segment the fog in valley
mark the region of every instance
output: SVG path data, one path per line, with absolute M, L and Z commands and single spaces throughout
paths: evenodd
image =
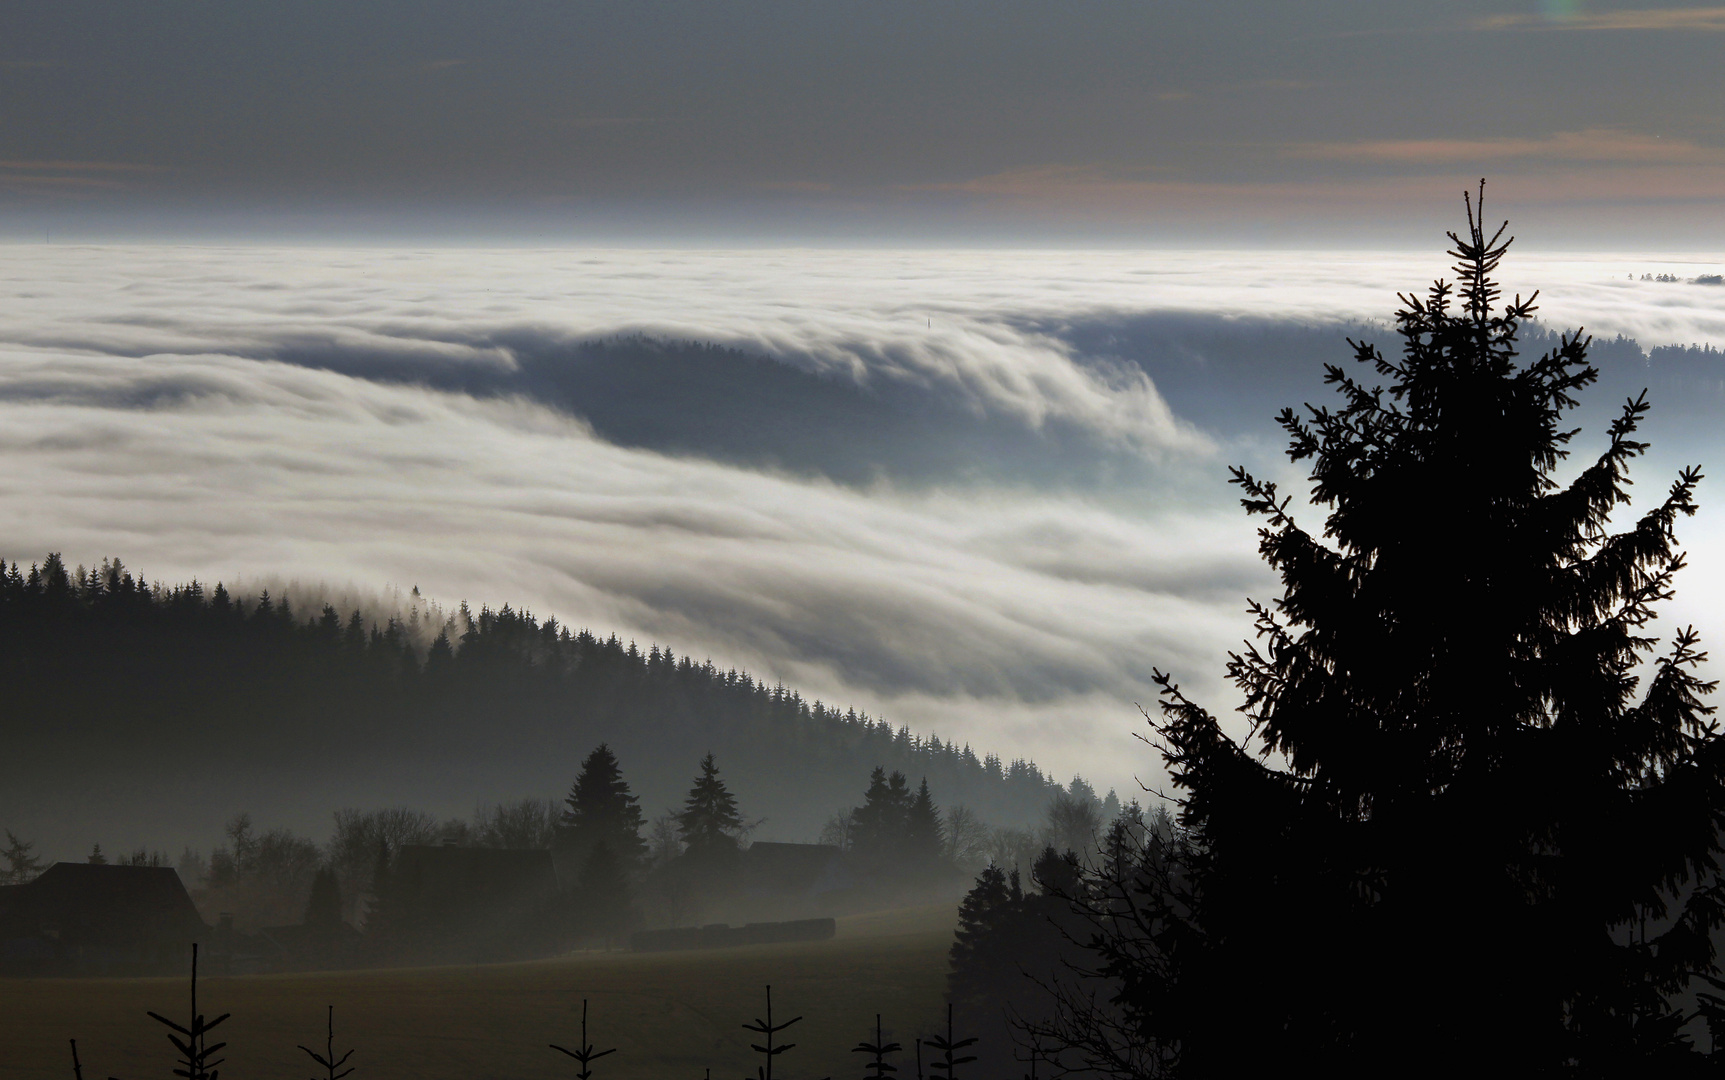
M 732 670 L 894 726 L 1129 795 L 1162 783 L 1155 757 L 1136 741 L 1153 665 L 1213 696 L 1225 653 L 1250 631 L 1243 600 L 1269 590 L 1225 468 L 1236 463 L 1288 477 L 1272 415 L 1282 406 L 1322 400 L 1321 365 L 1346 360 L 1350 335 L 1388 343 L 1393 292 L 1442 271 L 1433 258 L 1389 254 L 495 251 L 52 247 L 10 264 L 0 346 L 8 558 L 26 567 L 57 550 L 70 568 L 116 557 L 149 581 L 286 597 L 308 619 L 326 603 L 378 625 L 395 616 L 423 650 L 446 624 L 501 607 Z M 336 808 L 408 805 L 460 817 L 479 804 L 562 795 L 580 758 L 600 740 L 646 740 L 628 764 L 652 814 L 676 804 L 703 745 L 665 747 L 647 715 L 605 723 L 547 706 L 536 716 L 481 711 L 438 723 L 470 729 L 450 744 L 343 754 L 343 738 L 365 746 L 365 716 L 255 724 L 236 714 L 209 730 L 224 767 L 186 789 L 180 754 L 118 749 L 150 741 L 123 703 L 77 736 L 33 732 L 41 757 L 9 757 L 0 816 L 62 858 L 101 842 L 111 849 L 208 847 L 232 813 L 322 838 Z M 1586 317 L 1604 380 L 1586 399 L 1578 451 L 1585 459 L 1614 402 L 1647 386 L 1653 406 L 1644 492 L 1717 447 L 1717 343 L 1725 338 L 1715 266 L 1686 257 L 1530 255 L 1513 260 L 1508 286 L 1544 289 L 1531 353 Z M 752 781 L 761 839 L 810 840 L 853 791 L 783 801 L 764 775 Z M 1703 559 L 1684 576 L 1676 619 L 1715 626 L 1722 572 Z M 1699 551 L 1719 534 L 1719 511 L 1707 501 L 1682 534 Z

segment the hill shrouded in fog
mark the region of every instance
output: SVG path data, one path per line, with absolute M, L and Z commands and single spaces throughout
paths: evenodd
M 829 816 L 858 802 L 875 765 L 927 780 L 944 805 L 964 804 L 988 823 L 1023 826 L 1039 819 L 1055 786 L 1034 764 L 999 758 L 804 698 L 795 691 L 667 651 L 573 630 L 508 607 L 450 616 L 447 628 L 425 628 L 335 611 L 296 612 L 287 600 L 231 596 L 225 587 L 150 585 L 116 563 L 72 572 L 53 554 L 39 566 L 13 566 L 0 577 L 0 677 L 13 718 L 1 781 L 14 811 L 6 824 L 66 858 L 104 839 L 108 849 L 208 836 L 235 810 L 321 835 L 336 808 L 402 802 L 448 808 L 519 795 L 562 795 L 589 749 L 608 742 L 650 814 L 680 802 L 702 754 L 712 751 L 759 838 L 813 839 Z
M 0 275 L 0 557 L 25 565 L 62 550 L 73 563 L 117 553 L 161 581 L 223 580 L 253 603 L 260 588 L 321 581 L 337 593 L 287 589 L 305 618 L 328 599 L 345 621 L 366 591 L 418 585 L 426 594 L 600 629 L 1124 793 L 1163 783 L 1153 755 L 1134 739 L 1156 666 L 1213 693 L 1227 653 L 1252 632 L 1243 599 L 1268 589 L 1227 465 L 1277 471 L 1273 415 L 1323 395 L 1323 365 L 1350 356 L 1349 337 L 1384 344 L 1396 291 L 1448 272 L 1441 257 L 1329 252 L 363 250 L 322 248 L 22 248 Z M 1542 292 L 1529 354 L 1584 326 L 1603 381 L 1576 415 L 1589 432 L 1645 386 L 1652 474 L 1713 465 L 1718 445 L 1722 288 L 1709 259 L 1517 254 L 1509 288 Z M 274 764 L 304 750 L 295 731 L 270 729 L 242 739 L 245 770 L 148 803 L 71 773 L 90 821 L 185 817 L 180 804 L 252 810 L 259 822 L 321 835 L 354 785 L 315 778 Z M 483 708 L 468 722 L 518 743 L 539 773 L 494 767 L 490 747 L 366 769 L 365 803 L 409 803 L 465 816 L 476 803 L 566 790 L 581 746 L 542 753 L 521 718 Z M 1672 616 L 1716 638 L 1723 580 L 1701 558 L 1685 576 Z M 679 747 L 689 760 L 642 779 L 650 813 L 684 791 L 701 746 Z M 1720 536 L 1720 505 L 1703 490 L 1701 516 L 1684 529 L 1685 543 Z M 806 836 L 802 821 L 768 810 L 767 838 Z M 317 817 L 272 822 L 264 805 L 319 805 Z M 0 790 L 0 822 L 19 822 L 31 803 Z M 314 777 L 361 769 L 339 745 Z M 168 839 L 141 826 L 128 845 Z

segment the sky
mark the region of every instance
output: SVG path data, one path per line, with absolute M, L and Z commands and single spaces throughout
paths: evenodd
M 1281 406 L 1324 400 L 1322 364 L 1346 359 L 1350 335 L 1387 342 L 1397 296 L 1448 273 L 1445 231 L 1463 226 L 1461 194 L 1487 176 L 1488 218 L 1514 221 L 1509 291 L 1542 289 L 1540 334 L 1585 326 L 1605 375 L 1578 415 L 1597 434 L 1623 396 L 1651 389 L 1648 498 L 1682 465 L 1718 459 L 1725 336 L 1725 7 L 1575 2 L 827 2 L 106 4 L 69 1 L 0 11 L 0 558 L 120 559 L 155 580 L 236 582 L 377 604 L 415 586 L 446 607 L 508 604 L 784 681 L 805 694 L 1130 793 L 1160 773 L 1138 741 L 1156 667 L 1226 713 L 1225 656 L 1251 631 L 1244 600 L 1275 595 L 1226 472 L 1237 463 L 1299 490 L 1272 419 Z M 1684 537 L 1696 555 L 1666 622 L 1725 634 L 1725 525 L 1708 482 Z M 550 791 L 472 790 L 448 809 Z
M 1545 248 L 1717 250 L 1725 236 L 1725 7 L 1551 0 L 1317 0 L 1088 0 L 1082 3 L 861 0 L 457 3 L 446 0 L 121 5 L 71 0 L 6 8 L 0 42 L 0 236 L 92 240 L 186 238 L 547 243 L 915 245 L 1421 246 L 1451 218 L 1456 193 L 1486 175 L 1501 206 Z

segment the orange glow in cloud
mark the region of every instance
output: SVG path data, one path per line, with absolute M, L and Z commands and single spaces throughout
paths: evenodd
M 1707 147 L 1684 139 L 1659 137 L 1607 129 L 1591 129 L 1577 132 L 1560 132 L 1544 138 L 1389 140 L 1305 144 L 1292 150 L 1294 156 L 1330 160 L 1371 160 L 1409 164 L 1460 164 L 1514 160 L 1573 162 L 1725 164 L 1725 148 Z
M 1704 8 L 1672 8 L 1624 10 L 1590 13 L 1567 11 L 1557 14 L 1502 14 L 1479 19 L 1473 25 L 1479 30 L 1518 29 L 1725 32 L 1725 7 Z

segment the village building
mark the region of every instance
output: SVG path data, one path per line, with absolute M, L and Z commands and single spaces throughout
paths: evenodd
M 834 845 L 772 842 L 755 842 L 743 851 L 740 866 L 740 882 L 744 895 L 757 903 L 759 911 L 783 917 L 819 912 L 829 907 L 831 901 L 855 886 L 856 882 L 841 849 Z
M 189 964 L 191 945 L 209 932 L 174 868 L 59 862 L 28 883 L 0 889 L 0 974 L 150 974 L 179 972 Z

